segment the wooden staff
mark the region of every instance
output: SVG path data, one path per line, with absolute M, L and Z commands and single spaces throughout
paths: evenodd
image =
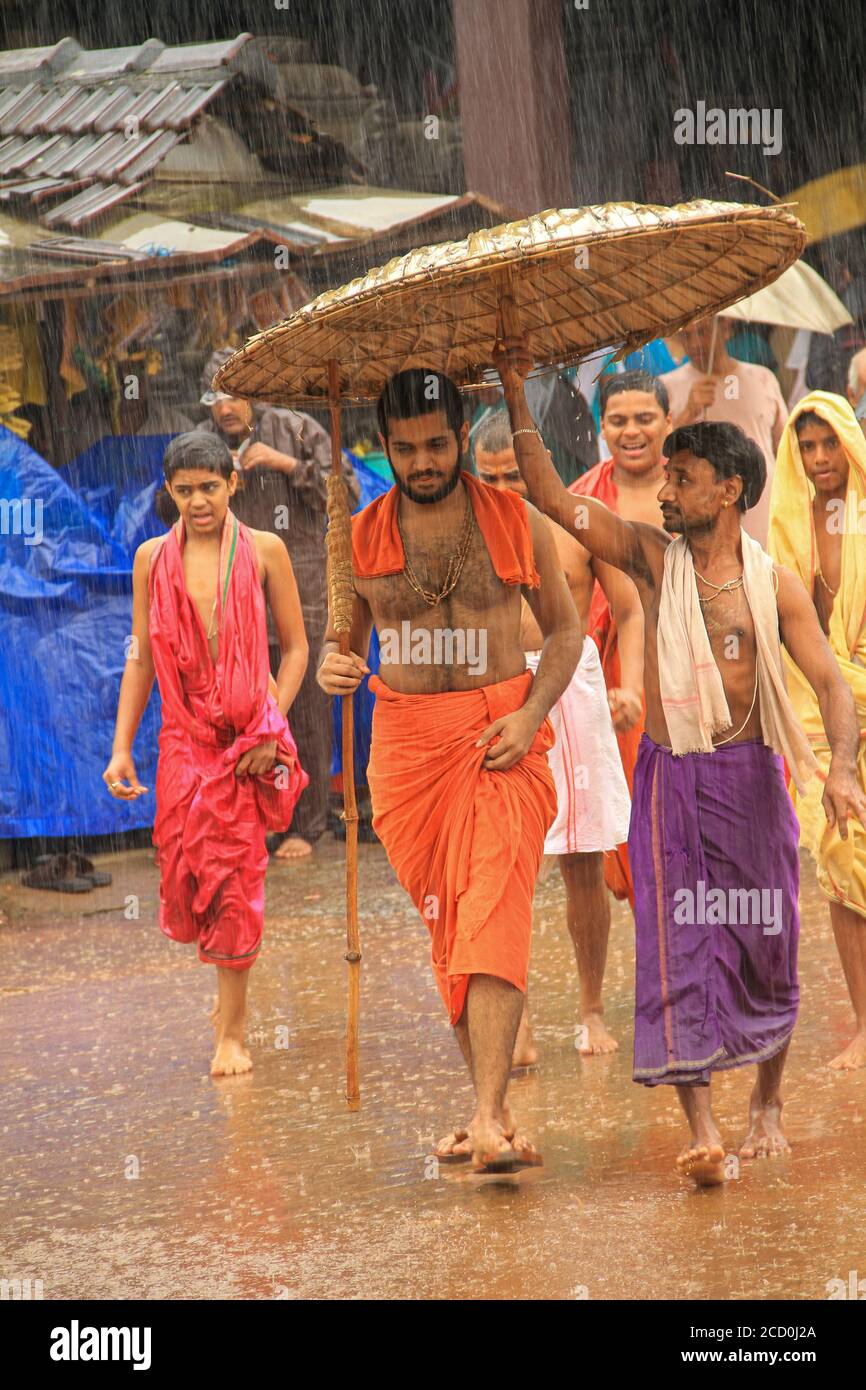
M 354 592 L 353 588 L 351 527 L 348 491 L 342 476 L 341 449 L 340 377 L 338 361 L 330 360 L 328 364 L 329 397 L 332 449 L 332 462 L 327 487 L 328 529 L 326 546 L 330 625 L 338 637 L 340 654 L 349 655 Z M 343 814 L 346 830 L 346 916 L 347 928 L 348 996 L 346 1049 L 346 1097 L 349 1110 L 360 1109 L 358 1050 L 361 957 L 357 897 L 357 865 L 358 819 L 354 778 L 353 695 L 341 696 L 342 764 L 344 808 Z

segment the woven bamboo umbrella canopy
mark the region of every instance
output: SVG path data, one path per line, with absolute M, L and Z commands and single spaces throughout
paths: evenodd
M 354 599 L 348 495 L 340 474 L 342 404 L 376 399 L 390 375 L 413 366 L 443 371 L 463 388 L 481 385 L 490 366 L 494 344 L 500 336 L 528 332 L 534 358 L 541 369 L 576 361 L 612 345 L 620 356 L 659 336 L 665 336 L 764 287 L 797 259 L 805 244 L 805 230 L 785 205 L 765 207 L 702 200 L 672 208 L 616 203 L 575 210 L 555 210 L 473 234 L 463 241 L 418 249 L 310 302 L 282 323 L 251 338 L 215 374 L 213 386 L 232 395 L 298 407 L 328 403 L 331 415 L 332 467 L 329 479 L 327 556 L 330 623 L 342 653 L 348 653 Z M 346 833 L 346 909 L 349 974 L 345 1096 L 352 1111 L 360 1106 L 358 1055 L 361 952 L 357 903 L 357 813 L 353 776 L 352 695 L 342 697 L 342 747 Z
M 339 400 L 346 403 L 374 400 L 391 374 L 416 365 L 444 371 L 462 388 L 481 385 L 498 331 L 503 295 L 513 299 L 522 329 L 529 334 L 535 360 L 540 366 L 573 363 L 602 348 L 616 347 L 623 354 L 728 305 L 768 284 L 799 256 L 806 242 L 804 228 L 785 205 L 760 206 L 699 200 L 670 208 L 619 202 L 573 210 L 549 210 L 524 220 L 474 232 L 462 241 L 416 249 L 337 289 L 322 294 L 281 323 L 251 338 L 217 373 L 213 386 L 234 395 L 294 406 L 319 405 L 330 400 L 328 362 L 339 363 Z

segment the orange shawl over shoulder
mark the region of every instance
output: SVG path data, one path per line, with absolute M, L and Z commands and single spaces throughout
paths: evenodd
M 503 583 L 539 587 L 539 577 L 535 568 L 530 529 L 523 499 L 510 492 L 501 492 L 484 484 L 464 470 L 460 478 L 468 490 L 476 521 L 489 553 L 497 576 Z M 352 517 L 353 555 L 353 570 L 356 577 L 363 579 L 378 578 L 402 572 L 404 565 L 404 553 L 397 523 L 397 509 L 400 493 L 396 485 Z

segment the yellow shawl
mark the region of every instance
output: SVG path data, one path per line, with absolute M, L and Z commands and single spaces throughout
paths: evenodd
M 798 574 L 811 596 L 814 592 L 818 556 L 812 504 L 816 493 L 804 470 L 794 422 L 806 411 L 813 411 L 834 430 L 849 461 L 846 504 L 828 512 L 828 525 L 842 531 L 841 581 L 830 618 L 829 643 L 855 699 L 861 733 L 858 768 L 862 785 L 866 786 L 866 584 L 866 440 L 850 405 L 842 397 L 816 390 L 799 401 L 789 418 L 778 449 L 771 496 L 768 548 L 774 559 Z M 866 831 L 858 820 L 848 820 L 849 836 L 847 843 L 828 824 L 820 801 L 831 756 L 815 693 L 785 652 L 789 693 L 801 723 L 808 735 L 821 770 L 804 794 L 791 790 L 801 827 L 801 844 L 809 849 L 817 862 L 819 883 L 826 894 L 866 917 Z

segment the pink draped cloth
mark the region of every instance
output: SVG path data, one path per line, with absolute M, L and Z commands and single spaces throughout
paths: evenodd
M 265 606 L 254 545 L 247 529 L 228 511 L 223 529 L 216 609 L 219 636 L 217 661 L 213 663 L 200 613 L 186 590 L 183 569 L 184 527 L 180 520 L 152 555 L 149 579 L 150 641 L 162 703 L 154 833 L 160 871 L 160 929 L 174 940 L 197 943 L 201 961 L 242 970 L 252 965 L 261 946 L 264 908 L 264 879 L 267 866 L 266 831 L 287 830 L 297 801 L 309 779 L 301 768 L 289 726 L 268 689 L 269 672 Z M 246 752 L 270 738 L 277 741 L 276 764 L 266 775 L 235 777 L 236 764 Z

